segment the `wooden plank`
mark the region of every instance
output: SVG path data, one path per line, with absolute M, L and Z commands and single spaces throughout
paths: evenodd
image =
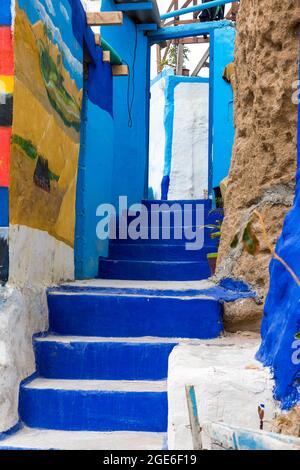
M 197 76 L 202 68 L 204 67 L 207 62 L 208 57 L 209 57 L 210 50 L 209 46 L 207 49 L 196 66 L 193 72 L 192 71 L 192 76 Z
M 174 44 L 201 44 L 208 43 L 210 42 L 208 36 L 207 38 L 201 37 L 192 37 L 188 38 L 185 38 L 173 40 Z
M 193 16 L 194 20 L 197 20 L 198 18 L 199 12 L 195 11 L 194 13 L 193 11 Z M 197 6 L 198 4 L 198 0 L 193 0 L 193 6 Z
M 112 68 L 112 75 L 115 76 L 127 76 L 129 74 L 128 67 L 127 65 L 113 65 Z
M 186 20 L 179 20 L 177 21 L 177 25 L 184 24 L 189 24 L 194 23 L 199 21 L 197 19 L 196 21 L 193 19 L 188 19 Z
M 158 75 L 161 71 L 161 49 L 159 44 L 157 44 L 156 47 L 156 55 L 157 69 L 157 73 Z
M 175 1 L 176 0 L 172 0 L 167 10 L 167 13 L 169 13 L 172 9 L 174 5 Z M 165 25 L 166 20 L 164 20 L 160 23 L 163 25 Z
M 253 429 L 230 425 L 222 422 L 208 422 L 202 424 L 206 435 L 211 439 L 212 450 L 277 450 L 300 450 L 300 439 L 296 437 L 275 433 Z
M 171 41 L 167 41 L 167 46 L 164 53 L 162 60 L 163 64 L 166 60 L 167 56 L 170 49 L 170 47 L 172 43 Z
M 116 12 L 98 12 L 88 13 L 86 14 L 87 20 L 87 24 L 90 26 L 105 26 L 122 25 L 123 23 L 123 13 L 118 11 L 114 11 Z
M 177 48 L 177 58 L 176 71 L 176 75 L 182 75 L 183 63 L 184 59 L 183 54 L 183 44 L 179 44 Z
M 101 35 L 96 33 L 95 34 L 95 43 L 97 46 L 101 46 Z
M 191 429 L 193 444 L 193 450 L 202 450 L 202 438 L 201 433 L 202 429 L 200 426 L 197 407 L 196 397 L 194 387 L 193 385 L 186 385 L 185 387 L 187 403 L 188 406 L 189 418 Z
M 103 62 L 110 62 L 110 51 L 103 51 Z

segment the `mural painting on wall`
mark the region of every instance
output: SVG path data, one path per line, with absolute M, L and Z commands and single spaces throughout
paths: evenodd
M 6 282 L 8 278 L 9 263 L 8 248 L 8 224 L 9 226 L 8 214 L 9 171 L 10 149 L 13 97 L 13 86 L 14 82 L 13 75 L 14 71 L 11 23 L 11 9 L 10 0 L 1 0 L 0 5 L 0 283 Z
M 50 0 L 17 0 L 16 5 L 15 33 L 14 43 L 15 65 L 14 112 L 11 154 L 11 178 L 10 223 L 42 230 L 71 246 L 74 241 L 76 180 L 80 140 L 80 122 L 82 95 L 82 49 L 74 37 L 72 27 L 72 11 L 69 1 Z

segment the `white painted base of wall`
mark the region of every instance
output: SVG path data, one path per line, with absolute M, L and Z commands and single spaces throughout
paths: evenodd
M 1 287 L 0 294 L 0 432 L 8 430 L 18 422 L 18 409 L 19 387 L 21 381 L 30 375 L 35 371 L 35 362 L 32 345 L 32 336 L 34 333 L 47 330 L 48 326 L 48 314 L 45 287 L 27 287 L 19 288 L 11 286 Z
M 46 232 L 22 226 L 11 225 L 9 231 L 9 250 L 10 254 L 9 273 L 9 283 L 4 287 L 0 288 L 0 432 L 7 430 L 18 422 L 18 402 L 20 382 L 35 371 L 35 362 L 32 344 L 32 335 L 48 329 L 48 312 L 46 294 L 46 288 L 53 284 L 74 279 L 74 250 L 64 243 L 55 239 Z
M 153 189 L 155 199 L 161 199 L 161 184 L 164 172 L 165 144 L 166 140 L 164 120 L 165 106 L 165 91 L 166 81 L 164 77 L 163 77 L 151 86 L 150 117 L 149 153 L 149 188 Z
M 277 406 L 272 395 L 273 382 L 268 370 L 255 360 L 254 356 L 259 346 L 260 338 L 254 334 L 244 334 L 243 333 L 208 341 L 202 341 L 200 345 L 191 345 L 185 344 L 175 347 L 170 356 L 169 361 L 168 389 L 169 411 L 168 438 L 168 449 L 173 450 L 193 450 L 185 391 L 185 384 L 194 385 L 196 394 L 200 424 L 204 422 L 224 422 L 230 425 L 259 429 L 258 404 L 265 403 L 265 419 L 264 430 L 270 430 L 270 423 L 274 416 Z M 203 443 L 205 448 L 209 448 L 210 441 L 207 435 L 203 434 Z
M 10 255 L 9 270 L 9 280 L 10 284 L 19 285 L 43 285 L 47 286 L 50 284 L 74 279 L 74 249 L 51 236 L 47 232 L 23 226 L 15 225 L 11 225 L 9 232 L 9 251 Z

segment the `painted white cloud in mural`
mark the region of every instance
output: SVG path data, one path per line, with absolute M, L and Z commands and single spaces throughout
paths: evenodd
M 63 4 L 60 3 L 60 8 L 61 12 L 66 20 L 67 21 L 71 20 L 70 19 L 70 18 L 66 9 Z
M 50 14 L 53 16 L 55 16 L 55 11 L 52 4 L 51 0 L 45 0 L 45 2 Z
M 82 67 L 83 69 L 82 63 L 73 56 L 70 50 L 65 43 L 62 38 L 61 34 L 59 30 L 53 23 L 44 6 L 40 0 L 33 0 L 36 10 L 40 18 L 46 25 L 52 33 L 53 38 L 59 45 L 64 54 L 65 59 L 68 63 L 71 69 L 80 74 L 82 73 Z M 47 2 L 50 0 L 44 0 Z

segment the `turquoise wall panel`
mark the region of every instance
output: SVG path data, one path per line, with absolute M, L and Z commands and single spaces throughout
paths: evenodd
M 133 21 L 124 14 L 124 22 L 122 26 L 104 27 L 101 32 L 104 39 L 118 52 L 124 63 L 128 63 L 129 71 L 129 76 L 113 78 L 113 106 L 115 137 L 113 180 L 113 201 L 117 203 L 119 195 L 127 195 L 129 204 L 139 202 L 146 195 L 148 166 L 148 128 L 149 94 L 148 41 L 143 31 L 138 30 Z M 102 0 L 102 11 L 110 11 L 116 9 L 114 2 L 110 0 Z
M 99 256 L 107 256 L 108 240 L 99 240 L 96 235 L 96 227 L 99 220 L 96 216 L 96 210 L 99 205 L 103 203 L 109 203 L 111 199 L 114 146 L 113 148 L 114 136 L 113 118 L 108 112 L 93 104 L 87 97 L 85 92 L 83 105 L 81 129 L 81 146 L 78 171 L 78 178 L 76 204 L 76 215 L 75 260 L 75 274 L 77 279 L 96 277 L 98 270 L 98 260 Z
M 234 60 L 234 50 L 235 28 L 228 26 L 219 29 L 215 29 L 211 35 L 210 60 L 210 110 L 211 114 L 210 119 L 210 156 L 212 166 L 210 169 L 211 187 L 218 186 L 223 178 L 228 175 L 232 153 L 234 137 L 233 112 L 233 93 L 232 86 L 223 80 L 224 67 Z

